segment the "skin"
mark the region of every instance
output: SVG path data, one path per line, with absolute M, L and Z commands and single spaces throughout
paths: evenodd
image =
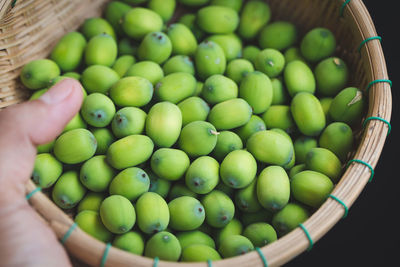
M 71 266 L 67 253 L 52 230 L 29 204 L 25 197 L 26 192 L 24 185 L 29 179 L 33 169 L 37 146 L 49 142 L 58 136 L 66 125 L 79 110 L 83 98 L 81 86 L 75 79 L 67 78 L 53 87 L 39 99 L 12 106 L 0 111 L 0 128 L 8 131 L 0 131 L 0 191 L 0 256 L 3 266 Z

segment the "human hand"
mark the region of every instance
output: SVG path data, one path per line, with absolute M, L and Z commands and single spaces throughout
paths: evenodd
M 11 106 L 0 111 L 0 252 L 1 266 L 71 266 L 70 262 L 66 252 L 51 229 L 39 216 L 29 204 L 25 197 L 25 189 L 24 184 L 30 179 L 36 155 L 36 146 L 47 143 L 56 138 L 62 131 L 65 126 L 79 110 L 82 103 L 83 96 L 80 83 L 70 78 L 61 81 L 54 86 L 39 99 Z

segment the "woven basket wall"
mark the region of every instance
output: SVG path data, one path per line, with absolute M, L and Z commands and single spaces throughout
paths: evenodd
M 54 45 L 66 32 L 77 29 L 87 17 L 100 16 L 106 0 L 17 0 L 1 0 L 0 5 L 0 108 L 22 102 L 28 97 L 30 92 L 23 88 L 19 80 L 19 74 L 22 66 L 32 60 L 46 57 Z M 335 34 L 338 44 L 336 55 L 344 59 L 350 70 L 350 85 L 365 90 L 370 83 L 377 80 L 388 79 L 383 51 L 378 38 L 363 43 L 367 38 L 377 36 L 371 17 L 361 0 L 346 1 L 342 0 L 268 0 L 273 14 L 273 20 L 280 19 L 291 21 L 299 27 L 300 36 L 315 26 L 328 27 Z M 378 120 L 370 120 L 364 128 L 360 127 L 356 148 L 350 159 L 358 159 L 375 167 L 383 148 L 388 131 L 388 125 Z M 287 262 L 307 249 L 311 243 L 303 230 L 299 227 L 270 245 L 260 248 L 270 266 L 278 266 Z M 351 207 L 367 183 L 371 175 L 370 169 L 365 165 L 352 162 L 331 194 L 344 202 L 347 207 Z M 74 229 L 65 245 L 69 253 L 90 265 L 99 266 L 107 244 L 96 240 L 79 229 Z M 313 242 L 317 241 L 339 221 L 344 214 L 344 207 L 332 198 L 328 198 L 324 204 L 303 224 L 308 231 Z M 32 205 L 54 230 L 59 238 L 63 237 L 73 223 L 72 219 L 56 206 L 44 194 L 39 192 L 30 199 Z M 378 117 L 390 121 L 392 105 L 390 84 L 386 82 L 372 83 L 368 95 L 368 112 L 365 117 Z M 112 247 L 109 251 L 105 266 L 153 266 L 153 259 L 137 256 Z M 213 262 L 213 266 L 264 266 L 260 256 L 255 251 L 245 255 Z M 207 263 L 175 263 L 159 261 L 158 266 L 207 266 Z M 35 185 L 30 181 L 26 187 L 28 193 L 35 189 Z

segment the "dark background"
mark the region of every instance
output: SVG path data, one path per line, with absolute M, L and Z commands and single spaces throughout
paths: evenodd
M 396 146 L 398 131 L 398 117 L 399 111 L 398 104 L 399 94 L 396 79 L 400 69 L 398 53 L 400 26 L 398 12 L 396 15 L 396 1 L 363 0 L 375 25 L 378 35 L 382 37 L 382 45 L 386 60 L 389 78 L 393 83 L 392 91 L 393 101 L 392 120 L 391 118 L 392 131 L 387 140 L 375 171 L 375 175 L 373 181 L 367 185 L 351 208 L 347 217 L 339 222 L 323 237 L 315 244 L 311 251 L 303 253 L 284 266 L 290 267 L 305 266 L 368 266 L 400 266 L 399 260 L 400 250 L 400 205 L 399 197 L 400 181 L 396 151 L 399 146 Z

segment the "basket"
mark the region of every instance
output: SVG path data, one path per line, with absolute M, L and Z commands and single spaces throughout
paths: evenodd
M 369 105 L 367 114 L 360 128 L 356 150 L 350 155 L 346 170 L 341 179 L 325 202 L 308 220 L 292 231 L 271 244 L 244 255 L 213 262 L 212 266 L 278 266 L 286 263 L 304 251 L 309 249 L 345 215 L 373 175 L 373 170 L 377 163 L 390 129 L 390 121 L 392 106 L 391 83 L 388 79 L 384 55 L 372 19 L 361 0 L 267 0 L 271 7 L 273 20 L 282 19 L 294 22 L 298 27 L 301 34 L 316 26 L 327 27 L 335 34 L 338 44 L 336 54 L 344 59 L 352 73 L 349 83 L 366 91 Z M 19 82 L 19 74 L 22 66 L 32 60 L 46 57 L 59 39 L 67 32 L 78 28 L 86 18 L 100 15 L 107 0 L 3 0 L 0 4 L 0 109 L 21 102 L 29 97 L 29 92 Z M 182 263 L 159 261 L 125 252 L 95 239 L 78 228 L 71 228 L 73 220 L 53 203 L 45 194 L 38 191 L 33 183 L 29 182 L 26 186 L 26 193 L 32 196 L 29 200 L 31 204 L 50 225 L 60 240 L 68 236 L 64 246 L 73 257 L 93 266 L 136 266 L 140 267 L 159 266 L 183 266 L 197 267 L 210 266 L 211 262 L 193 263 Z

